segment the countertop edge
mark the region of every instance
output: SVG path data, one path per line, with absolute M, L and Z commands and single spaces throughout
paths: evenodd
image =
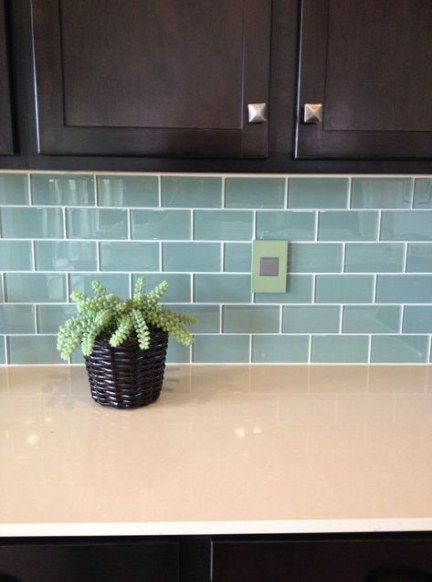
M 427 518 L 415 518 L 385 519 L 309 520 L 239 521 L 169 522 L 128 522 L 118 523 L 114 522 L 82 523 L 34 523 L 0 524 L 0 538 L 27 537 L 79 537 L 102 536 L 151 536 L 190 535 L 269 534 L 298 534 L 388 532 L 419 532 L 432 531 L 432 517 Z

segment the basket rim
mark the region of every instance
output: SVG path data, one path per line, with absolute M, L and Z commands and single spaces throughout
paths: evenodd
M 126 346 L 133 346 L 138 345 L 138 339 L 135 337 L 128 337 L 121 345 L 114 347 L 109 344 L 109 336 L 98 336 L 95 341 L 95 345 L 97 344 L 107 346 L 113 349 L 120 349 Z M 169 333 L 165 331 L 161 330 L 151 330 L 150 335 L 151 339 L 155 338 L 159 338 L 164 339 L 169 337 Z

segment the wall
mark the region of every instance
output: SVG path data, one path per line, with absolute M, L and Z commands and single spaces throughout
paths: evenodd
M 291 177 L 65 174 L 0 172 L 0 363 L 60 363 L 55 347 L 56 327 L 75 309 L 67 300 L 71 289 L 89 290 L 91 279 L 100 278 L 117 294 L 128 296 L 137 273 L 145 273 L 149 286 L 165 278 L 171 286 L 165 299 L 178 309 L 198 315 L 196 343 L 192 350 L 170 343 L 169 362 L 277 362 L 422 363 L 431 361 L 432 305 L 432 179 L 408 177 Z M 288 287 L 286 294 L 250 294 L 251 241 L 255 238 L 290 240 Z

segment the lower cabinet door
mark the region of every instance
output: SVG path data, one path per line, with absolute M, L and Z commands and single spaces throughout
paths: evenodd
M 213 573 L 212 582 L 432 582 L 432 540 L 410 538 L 406 539 L 373 539 L 294 541 L 265 540 L 257 541 L 213 540 Z
M 88 544 L 84 542 L 39 543 L 0 545 L 0 582 L 144 582 L 179 582 L 179 552 L 178 543 L 169 541 L 105 542 L 95 542 L 89 540 Z

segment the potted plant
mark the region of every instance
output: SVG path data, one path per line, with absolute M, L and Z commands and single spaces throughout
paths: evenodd
M 146 294 L 144 278 L 137 279 L 133 298 L 125 301 L 109 293 L 99 281 L 93 281 L 94 298 L 74 290 L 70 298 L 77 303 L 78 315 L 69 319 L 59 330 L 57 347 L 62 358 L 69 361 L 74 350 L 80 345 L 84 356 L 93 399 L 100 404 L 120 408 L 134 408 L 150 404 L 159 398 L 162 387 L 168 341 L 168 334 L 184 345 L 191 345 L 194 337 L 187 328 L 188 324 L 195 323 L 195 318 L 175 313 L 158 303 L 169 286 L 165 280 Z

